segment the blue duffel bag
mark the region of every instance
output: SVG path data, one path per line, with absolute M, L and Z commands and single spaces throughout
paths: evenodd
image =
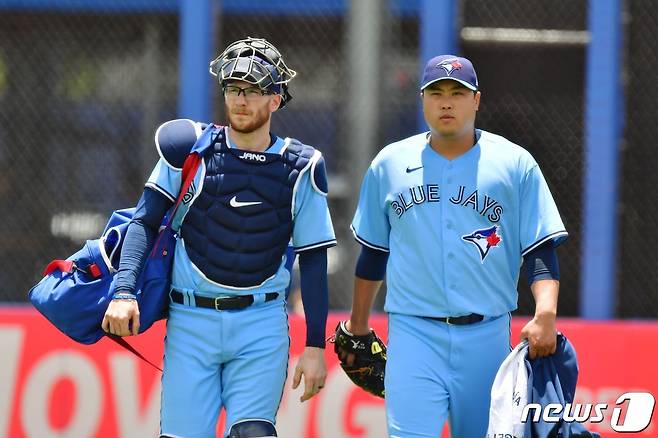
M 84 344 L 93 344 L 106 335 L 101 326 L 104 315 L 114 294 L 114 281 L 119 264 L 122 244 L 135 209 L 116 210 L 111 216 L 101 237 L 94 240 L 88 240 L 80 250 L 65 260 L 55 260 L 49 264 L 44 273 L 44 278 L 29 291 L 29 301 L 62 332 L 74 340 Z M 172 228 L 173 218 L 178 219 L 183 217 L 186 211 L 183 200 L 191 186 L 205 151 L 212 145 L 216 138 L 214 125 L 208 125 L 194 145 L 183 165 L 181 190 L 176 202 L 165 219 L 151 251 L 145 262 L 135 288 L 140 314 L 140 334 L 151 327 L 153 323 L 166 317 L 169 303 L 170 277 L 177 235 Z M 119 338 L 120 344 L 127 345 Z
M 114 211 L 100 239 L 88 240 L 80 250 L 65 260 L 55 260 L 49 264 L 44 273 L 43 279 L 29 291 L 29 299 L 34 306 L 61 331 L 75 341 L 85 344 L 95 343 L 106 334 L 101 327 L 103 318 L 114 292 L 114 282 L 119 264 L 119 258 L 124 238 L 135 208 Z M 151 252 L 146 260 L 135 290 L 140 312 L 140 333 L 151 327 L 153 323 L 166 317 L 169 301 L 170 274 L 176 239 L 175 232 L 168 226 L 161 231 Z

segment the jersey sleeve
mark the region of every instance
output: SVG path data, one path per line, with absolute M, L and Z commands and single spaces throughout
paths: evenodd
M 386 211 L 386 203 L 382 196 L 381 183 L 372 165 L 366 173 L 361 187 L 359 199 L 357 207 L 351 226 L 355 239 L 360 243 L 373 249 L 388 252 L 389 248 L 390 223 Z
M 568 234 L 562 221 L 557 207 L 542 173 L 538 165 L 535 163 L 526 173 L 521 185 L 520 214 L 520 241 L 523 256 L 547 241 L 553 241 L 556 246 L 567 238 Z
M 145 186 L 159 192 L 168 198 L 172 202 L 176 202 L 180 189 L 182 181 L 182 172 L 167 165 L 164 160 L 160 158 L 148 179 Z
M 300 178 L 299 189 L 295 192 L 294 221 L 292 242 L 296 252 L 325 247 L 336 246 L 336 240 L 332 223 L 328 207 L 326 195 L 315 190 L 312 186 L 310 172 L 305 172 Z

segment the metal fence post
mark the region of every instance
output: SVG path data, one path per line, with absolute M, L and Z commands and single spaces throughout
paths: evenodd
M 581 253 L 582 266 L 580 312 L 583 317 L 591 319 L 611 319 L 614 315 L 614 304 L 616 285 L 617 216 L 619 168 L 618 155 L 624 115 L 624 103 L 621 84 L 622 67 L 620 61 L 622 30 L 621 0 L 590 0 L 588 18 L 591 41 L 587 51 L 585 109 L 585 148 L 583 234 Z
M 189 118 L 200 121 L 210 121 L 210 98 L 209 93 L 211 77 L 208 72 L 208 66 L 211 56 L 213 36 L 213 26 L 216 19 L 214 12 L 215 0 L 180 1 L 180 45 L 179 66 L 178 116 L 182 118 Z

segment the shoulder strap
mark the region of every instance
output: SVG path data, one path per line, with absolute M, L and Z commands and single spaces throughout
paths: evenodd
M 183 181 L 180 193 L 167 223 L 166 227 L 171 228 L 172 220 L 176 211 L 196 174 L 201 158 L 199 154 L 193 151 L 186 159 L 183 169 Z M 122 337 L 107 334 L 109 335 L 105 335 L 116 343 L 156 369 L 162 372 L 162 369 L 149 360 Z M 161 242 L 161 238 L 164 234 L 164 232 L 160 232 L 151 252 L 151 256 L 158 253 L 157 252 Z
M 171 228 L 173 220 L 179 207 L 196 175 L 198 169 L 203 158 L 205 151 L 209 148 L 218 140 L 217 136 L 213 139 L 213 134 L 215 130 L 215 125 L 209 124 L 197 140 L 190 153 L 187 157 L 183 165 L 182 172 L 182 182 L 178 197 L 176 202 L 167 221 L 166 228 Z M 161 237 L 165 234 L 160 232 L 152 250 L 151 255 L 155 254 L 159 250 L 159 246 L 161 242 Z
M 178 198 L 167 223 L 167 227 L 170 227 L 173 219 L 178 208 L 189 188 L 197 172 L 205 151 L 217 141 L 217 136 L 213 138 L 213 134 L 215 131 L 215 125 L 209 124 L 196 141 L 185 161 L 182 170 L 182 183 Z
M 217 139 L 212 137 L 214 131 L 215 125 L 209 124 L 198 139 L 184 163 L 182 171 L 182 184 L 178 198 L 166 225 L 167 228 L 171 228 L 172 222 L 176 212 L 183 199 L 196 175 L 199 166 L 205 152 Z M 112 340 L 122 347 L 129 351 L 162 373 L 162 369 L 149 360 L 127 342 L 124 338 L 111 335 L 106 335 Z M 161 237 L 165 234 L 161 232 L 158 237 L 154 245 L 152 255 L 157 249 L 161 241 Z
M 144 356 L 123 338 L 119 336 L 111 335 L 105 335 L 119 345 L 132 353 L 162 373 L 163 370 Z
M 178 198 L 167 223 L 167 227 L 170 227 L 176 212 L 196 175 L 199 166 L 203 158 L 204 154 L 215 142 L 220 141 L 221 129 L 216 134 L 215 124 L 209 124 L 204 130 L 193 146 L 183 165 L 182 172 L 182 183 Z

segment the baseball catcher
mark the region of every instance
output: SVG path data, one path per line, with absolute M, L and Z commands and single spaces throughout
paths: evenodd
M 386 359 L 386 347 L 382 340 L 377 336 L 373 329 L 366 335 L 356 336 L 345 327 L 346 321 L 341 321 L 337 326 L 333 337 L 334 349 L 340 360 L 341 367 L 353 383 L 370 393 L 381 398 L 385 397 L 384 382 Z
M 180 195 L 183 163 L 191 150 L 206 146 L 201 169 L 183 196 L 187 198 L 175 248 L 165 346 L 160 416 L 161 437 L 215 437 L 219 415 L 223 407 L 226 414 L 224 438 L 276 438 L 276 416 L 287 374 L 289 337 L 285 302 L 290 276 L 286 263 L 292 259 L 290 246 L 299 257 L 301 294 L 306 316 L 306 345 L 295 368 L 292 388 L 304 384 L 303 402 L 319 394 L 326 380 L 325 348 L 328 301 L 326 253 L 336 242 L 327 202 L 328 186 L 324 159 L 320 151 L 293 138 L 279 136 L 270 131 L 272 116 L 291 100 L 288 85 L 296 73 L 285 65 L 281 53 L 267 40 L 251 37 L 233 43 L 208 66 L 223 95 L 227 123 L 225 127 L 182 118 L 165 122 L 156 130 L 155 143 L 160 158 L 148 180 L 123 245 L 115 296 L 106 315 L 110 333 L 128 336 L 129 321 L 140 318 L 134 292 L 142 261 L 152 248 L 159 223 Z

